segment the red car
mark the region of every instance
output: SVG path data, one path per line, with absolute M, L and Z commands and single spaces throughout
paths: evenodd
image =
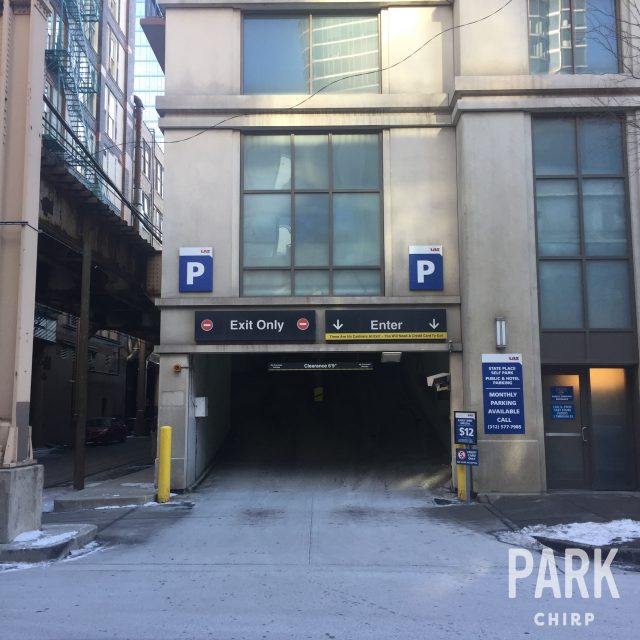
M 92 443 L 125 442 L 127 435 L 126 425 L 124 420 L 116 417 L 100 417 L 98 418 L 91 418 L 87 420 L 86 427 L 86 443 Z

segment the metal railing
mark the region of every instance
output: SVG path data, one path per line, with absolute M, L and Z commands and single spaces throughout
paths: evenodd
M 154 239 L 158 244 L 162 244 L 162 231 L 141 210 L 127 199 L 65 120 L 46 96 L 43 96 L 44 103 L 43 124 L 43 146 L 58 156 L 66 165 L 69 171 L 102 203 L 111 209 L 115 215 L 120 216 L 122 210 L 130 212 L 131 220 L 136 220 L 139 224 L 139 235 L 152 244 Z
M 145 0 L 145 17 L 164 17 L 163 11 L 156 0 Z

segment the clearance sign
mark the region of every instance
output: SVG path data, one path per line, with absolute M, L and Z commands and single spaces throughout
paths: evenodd
M 446 309 L 358 309 L 356 310 L 327 310 L 325 316 L 325 342 L 446 342 L 447 338 Z

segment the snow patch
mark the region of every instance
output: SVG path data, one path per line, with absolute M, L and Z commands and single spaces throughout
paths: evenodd
M 154 488 L 154 484 L 152 483 L 138 482 L 124 482 L 126 483 L 121 483 L 121 486 L 128 487 L 135 487 L 150 488 Z
M 22 533 L 15 537 L 11 544 L 19 543 L 26 547 L 37 548 L 48 546 L 52 546 L 59 543 L 68 541 L 77 535 L 78 531 L 73 530 L 62 533 L 55 534 L 40 530 L 30 530 Z
M 521 532 L 527 535 L 544 537 L 556 540 L 561 540 L 596 546 L 602 546 L 625 542 L 640 538 L 640 522 L 628 519 L 624 519 L 603 523 L 588 522 L 584 523 L 573 523 L 550 526 L 538 525 L 523 528 Z
M 93 508 L 96 510 L 110 510 L 114 509 L 133 508 L 140 506 L 139 504 L 128 504 L 124 505 L 114 505 L 100 506 Z
M 565 542 L 588 545 L 598 547 L 617 544 L 640 538 L 640 522 L 628 519 L 623 519 L 604 523 L 587 522 L 583 523 L 570 523 L 551 526 L 543 525 L 528 526 L 516 531 L 503 531 L 495 534 L 497 539 L 504 543 L 530 549 L 541 549 L 542 545 L 535 538 L 542 537 Z
M 74 530 L 62 533 L 53 535 L 48 535 L 45 531 L 44 535 L 37 540 L 33 542 L 30 546 L 40 548 L 38 547 L 52 546 L 59 543 L 66 542 L 72 539 L 78 535 L 78 531 Z
M 15 537 L 13 541 L 15 543 L 20 543 L 31 542 L 37 540 L 45 534 L 40 530 L 30 530 L 22 533 Z
M 542 546 L 536 539 L 520 531 L 500 531 L 495 534 L 497 540 L 504 543 L 522 548 L 533 550 L 541 550 Z

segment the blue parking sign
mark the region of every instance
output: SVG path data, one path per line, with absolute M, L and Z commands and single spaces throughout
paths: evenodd
M 213 292 L 213 252 L 211 247 L 187 247 L 179 249 L 179 292 Z
M 440 291 L 444 288 L 443 265 L 443 258 L 442 245 L 433 245 L 429 246 L 409 246 L 409 267 L 410 291 L 426 290 Z

